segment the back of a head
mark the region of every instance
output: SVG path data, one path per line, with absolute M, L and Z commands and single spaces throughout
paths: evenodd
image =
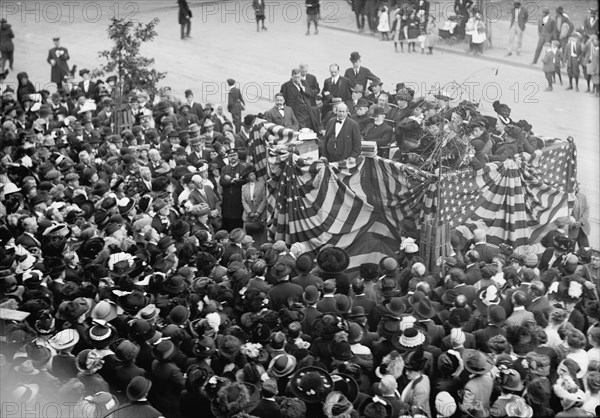
M 514 292 L 512 296 L 512 301 L 515 306 L 524 306 L 527 300 L 526 296 L 524 292 L 519 290 L 519 291 Z
M 357 295 L 363 294 L 365 288 L 363 280 L 356 278 L 354 279 L 353 279 L 351 284 L 354 294 Z
M 466 282 L 466 277 L 464 271 L 458 268 L 454 268 L 450 270 L 449 274 L 452 281 L 458 284 L 462 284 Z
M 473 231 L 473 239 L 476 243 L 481 242 L 486 242 L 486 233 L 484 229 L 482 229 L 478 228 Z

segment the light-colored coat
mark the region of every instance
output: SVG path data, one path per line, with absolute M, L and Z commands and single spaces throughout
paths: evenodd
M 494 380 L 490 372 L 483 375 L 476 376 L 468 381 L 464 388 L 463 400 L 460 406 L 460 409 L 465 412 L 472 409 L 480 409 L 484 408 L 488 412 L 490 408 L 490 399 L 494 385 Z
M 261 181 L 255 181 L 254 196 L 251 196 L 250 189 L 250 183 L 247 183 L 242 186 L 242 204 L 244 209 L 242 219 L 245 222 L 249 220 L 249 213 L 255 212 L 259 214 L 259 220 L 266 220 L 266 212 L 267 200 L 265 184 Z
M 572 212 L 572 216 L 576 222 L 580 222 L 582 225 L 581 227 L 571 226 L 569 229 L 569 238 L 577 238 L 579 231 L 580 227 L 586 235 L 590 235 L 590 224 L 588 219 L 589 215 L 589 207 L 586 196 L 582 193 L 578 193 L 574 202 Z
M 412 406 L 420 407 L 428 416 L 431 416 L 430 406 L 429 402 L 431 386 L 429 377 L 423 374 L 418 378 L 409 382 L 401 394 L 402 401 Z

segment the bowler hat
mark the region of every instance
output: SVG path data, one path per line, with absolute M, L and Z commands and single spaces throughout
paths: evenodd
M 126 394 L 128 399 L 133 402 L 141 399 L 146 397 L 149 392 L 152 385 L 152 382 L 148 379 L 142 376 L 136 376 L 130 381 L 126 389 Z
M 271 270 L 271 274 L 274 279 L 278 281 L 282 280 L 290 274 L 291 270 L 290 266 L 286 264 L 282 263 L 277 263 Z
M 317 302 L 319 299 L 319 291 L 316 286 L 310 285 L 305 288 L 303 295 L 304 300 L 309 304 L 313 304 Z
M 355 51 L 353 51 L 350 56 L 350 61 L 354 63 L 355 62 L 361 59 L 359 52 Z

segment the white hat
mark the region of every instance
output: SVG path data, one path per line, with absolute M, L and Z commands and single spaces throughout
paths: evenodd
M 66 349 L 72 347 L 76 345 L 80 338 L 79 334 L 76 330 L 72 329 L 64 329 L 55 335 L 48 341 L 51 347 L 58 351 Z
M 401 242 L 400 249 L 401 250 L 408 254 L 416 253 L 420 250 L 419 249 L 418 245 L 415 243 L 415 239 L 411 238 L 406 238 Z
M 455 400 L 447 391 L 443 391 L 438 393 L 435 399 L 435 407 L 438 413 L 438 417 L 447 418 L 455 414 L 457 409 L 457 405 Z

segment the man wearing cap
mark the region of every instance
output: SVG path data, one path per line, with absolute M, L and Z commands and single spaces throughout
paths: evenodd
M 385 112 L 383 108 L 377 105 L 373 113 L 374 121 L 367 126 L 363 136 L 365 141 L 374 141 L 377 143 L 378 155 L 385 158 L 389 158 L 389 147 L 392 142 L 392 129 L 389 124 L 385 123 Z
M 223 138 L 223 133 L 219 132 L 214 129 L 215 124 L 211 118 L 207 117 L 203 123 L 203 131 L 202 135 L 203 135 L 205 139 L 205 143 L 209 146 L 213 144 L 215 140 L 218 140 L 219 138 Z
M 358 103 L 358 101 L 362 98 L 364 94 L 364 90 L 362 85 L 358 84 L 354 86 L 353 86 L 351 90 L 352 100 L 351 100 L 346 103 L 348 106 L 349 112 L 351 115 L 355 113 L 356 107 Z
M 188 103 L 183 103 L 179 108 L 180 115 L 178 118 L 178 122 L 179 126 L 187 130 L 191 124 L 198 124 L 200 119 L 195 115 L 190 113 L 190 107 Z
M 285 106 L 285 99 L 283 93 L 275 93 L 275 106 L 264 113 L 264 117 L 268 122 L 277 124 L 293 130 L 298 132 L 299 128 L 299 124 L 294 113 L 293 109 L 289 106 Z
M 53 37 L 54 47 L 49 50 L 47 61 L 51 66 L 51 82 L 55 83 L 59 86 L 61 86 L 63 81 L 70 73 L 67 61 L 70 59 L 68 51 L 66 48 L 60 46 L 60 37 Z
M 352 86 L 360 85 L 363 89 L 363 93 L 367 87 L 369 81 L 373 82 L 380 79 L 372 73 L 371 70 L 361 65 L 361 56 L 357 51 L 351 52 L 350 61 L 353 65 L 345 70 L 344 77 L 350 80 Z
M 366 100 L 370 102 L 370 106 L 378 103 L 380 94 L 385 93 L 382 91 L 382 87 L 383 83 L 380 79 L 376 79 L 371 82 L 371 84 L 368 89 L 371 92 L 365 96 Z
M 312 91 L 301 83 L 302 76 L 299 68 L 294 68 L 291 72 L 291 79 L 282 84 L 280 91 L 283 95 L 284 101 L 293 110 L 294 114 L 298 121 L 299 129 L 306 128 L 304 127 L 312 128 L 312 126 L 309 115 L 309 109 L 311 101 L 311 96 L 317 93 Z
M 358 123 L 348 117 L 348 110 L 346 104 L 342 103 L 337 106 L 337 112 L 336 117 L 329 120 L 326 127 L 322 151 L 322 156 L 331 162 L 341 161 L 350 157 L 355 158 L 359 156 L 362 152 L 361 145 L 361 138 Z
M 244 171 L 244 165 L 239 160 L 239 156 L 237 151 L 231 150 L 227 155 L 229 162 L 222 170 L 220 183 L 223 188 L 222 207 L 223 229 L 230 231 L 233 229 L 243 227 L 242 215 L 243 215 L 242 195 L 241 191 L 243 183 L 242 175 Z
M 538 41 L 534 55 L 533 59 L 532 64 L 536 64 L 540 56 L 544 44 L 551 42 L 554 36 L 556 28 L 556 23 L 554 19 L 550 16 L 550 10 L 546 8 L 542 10 L 542 15 L 538 21 Z
M 245 103 L 243 97 L 239 88 L 235 86 L 235 80 L 231 78 L 227 79 L 228 91 L 227 95 L 228 99 L 227 110 L 231 113 L 234 126 L 235 126 L 236 132 L 239 132 L 241 128 L 242 112 L 245 108 Z
M 368 114 L 369 103 L 366 99 L 362 98 L 357 101 L 355 108 L 355 113 L 350 117 L 359 124 L 359 131 L 363 134 L 366 128 L 371 122 L 371 118 Z

